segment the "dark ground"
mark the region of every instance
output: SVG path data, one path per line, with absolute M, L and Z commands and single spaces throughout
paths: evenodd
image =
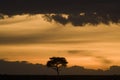
M 104 76 L 106 75 L 102 76 L 99 76 L 95 75 L 97 76 L 93 75 L 95 76 L 86 75 L 78 76 L 80 75 L 75 76 L 77 75 L 71 75 L 59 76 L 59 79 L 58 76 L 48 76 L 42 75 L 44 76 L 38 75 L 0 75 L 0 80 L 120 80 L 120 75 L 112 75 Z

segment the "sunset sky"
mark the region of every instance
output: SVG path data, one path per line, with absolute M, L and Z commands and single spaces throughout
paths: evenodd
M 37 63 L 46 64 L 50 57 L 56 56 L 65 57 L 69 63 L 68 62 L 68 66 L 75 66 L 73 65 L 83 66 L 86 68 L 99 69 L 97 68 L 104 69 L 105 69 L 113 65 L 120 65 L 120 22 L 119 24 L 120 19 L 120 15 L 117 15 L 120 11 L 115 7 L 111 10 L 112 12 L 113 9 L 113 14 L 108 12 L 108 13 L 103 14 L 97 15 L 98 16 L 96 17 L 100 16 L 97 21 L 97 22 L 93 21 L 93 20 L 96 16 L 91 16 L 83 18 L 83 23 L 82 20 L 78 19 L 79 16 L 83 17 L 87 15 L 87 12 L 79 12 L 79 15 L 72 15 L 69 13 L 64 13 L 60 12 L 59 14 L 54 12 L 54 9 L 53 12 L 55 13 L 49 13 L 49 15 L 46 9 L 46 13 L 43 13 L 39 12 L 31 15 L 28 9 L 28 13 L 24 13 L 24 11 L 19 13 L 16 8 L 12 6 L 11 9 L 12 11 L 16 11 L 15 13 L 8 10 L 9 11 L 6 10 L 2 12 L 5 8 L 3 4 L 1 9 L 0 12 L 0 59 L 10 60 L 11 61 L 28 61 L 32 63 Z M 91 12 L 95 15 L 97 14 L 97 11 L 95 11 Z M 105 14 L 105 16 L 109 15 L 111 19 L 104 17 Z M 114 14 L 114 9 L 116 9 L 115 12 L 115 13 Z M 109 7 L 112 6 L 111 3 Z M 119 11 L 117 14 L 116 11 Z M 106 10 L 110 11 L 110 10 L 106 9 Z M 74 22 L 76 19 L 76 23 Z M 33 10 L 32 8 L 31 11 Z M 99 14 L 99 10 L 98 13 Z

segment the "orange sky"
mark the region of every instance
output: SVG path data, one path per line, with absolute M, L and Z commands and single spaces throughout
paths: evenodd
M 48 22 L 43 18 L 43 14 L 32 15 L 32 16 L 31 16 L 27 14 L 23 15 L 17 15 L 10 18 L 9 18 L 5 15 L 5 19 L 1 19 L 0 22 L 0 59 L 15 60 L 25 60 L 34 63 L 39 63 L 46 64 L 46 61 L 50 58 L 48 57 L 57 56 L 61 56 L 65 57 L 68 60 L 69 64 L 67 65 L 71 66 L 76 65 L 83 66 L 87 68 L 93 68 L 95 69 L 100 68 L 104 69 L 107 68 L 112 65 L 120 65 L 120 28 L 120 24 L 115 24 L 110 22 L 110 25 L 98 24 L 100 25 L 93 25 L 87 24 L 83 27 L 78 26 L 76 27 L 70 24 L 70 23 L 64 26 L 54 21 L 50 22 Z M 67 15 L 62 15 L 67 18 Z

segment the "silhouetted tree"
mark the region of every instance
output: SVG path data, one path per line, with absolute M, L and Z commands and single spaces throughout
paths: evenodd
M 66 67 L 68 62 L 66 60 L 64 57 L 50 57 L 52 58 L 48 58 L 50 59 L 47 63 L 47 67 L 50 67 L 57 71 L 57 75 L 59 76 L 60 72 L 60 68 L 62 67 Z

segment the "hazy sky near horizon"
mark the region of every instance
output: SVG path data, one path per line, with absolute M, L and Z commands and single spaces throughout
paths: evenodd
M 44 14 L 36 14 L 32 15 L 26 14 L 22 14 L 24 15 L 15 15 L 11 17 L 5 16 L 4 15 L 4 19 L 0 19 L 0 59 L 5 59 L 13 61 L 19 60 L 21 61 L 25 60 L 34 63 L 39 63 L 46 64 L 46 63 L 49 59 L 49 57 L 57 56 L 61 56 L 64 57 L 68 60 L 69 64 L 67 65 L 71 66 L 76 65 L 83 66 L 87 68 L 95 68 L 93 69 L 100 68 L 104 69 L 107 68 L 113 65 L 120 65 L 120 28 L 120 24 L 109 22 L 111 24 L 106 24 L 100 23 L 96 25 L 89 24 L 78 26 L 76 26 L 70 23 L 63 25 L 52 19 L 50 23 L 46 18 Z M 65 18 L 67 18 L 67 14 L 60 14 Z

